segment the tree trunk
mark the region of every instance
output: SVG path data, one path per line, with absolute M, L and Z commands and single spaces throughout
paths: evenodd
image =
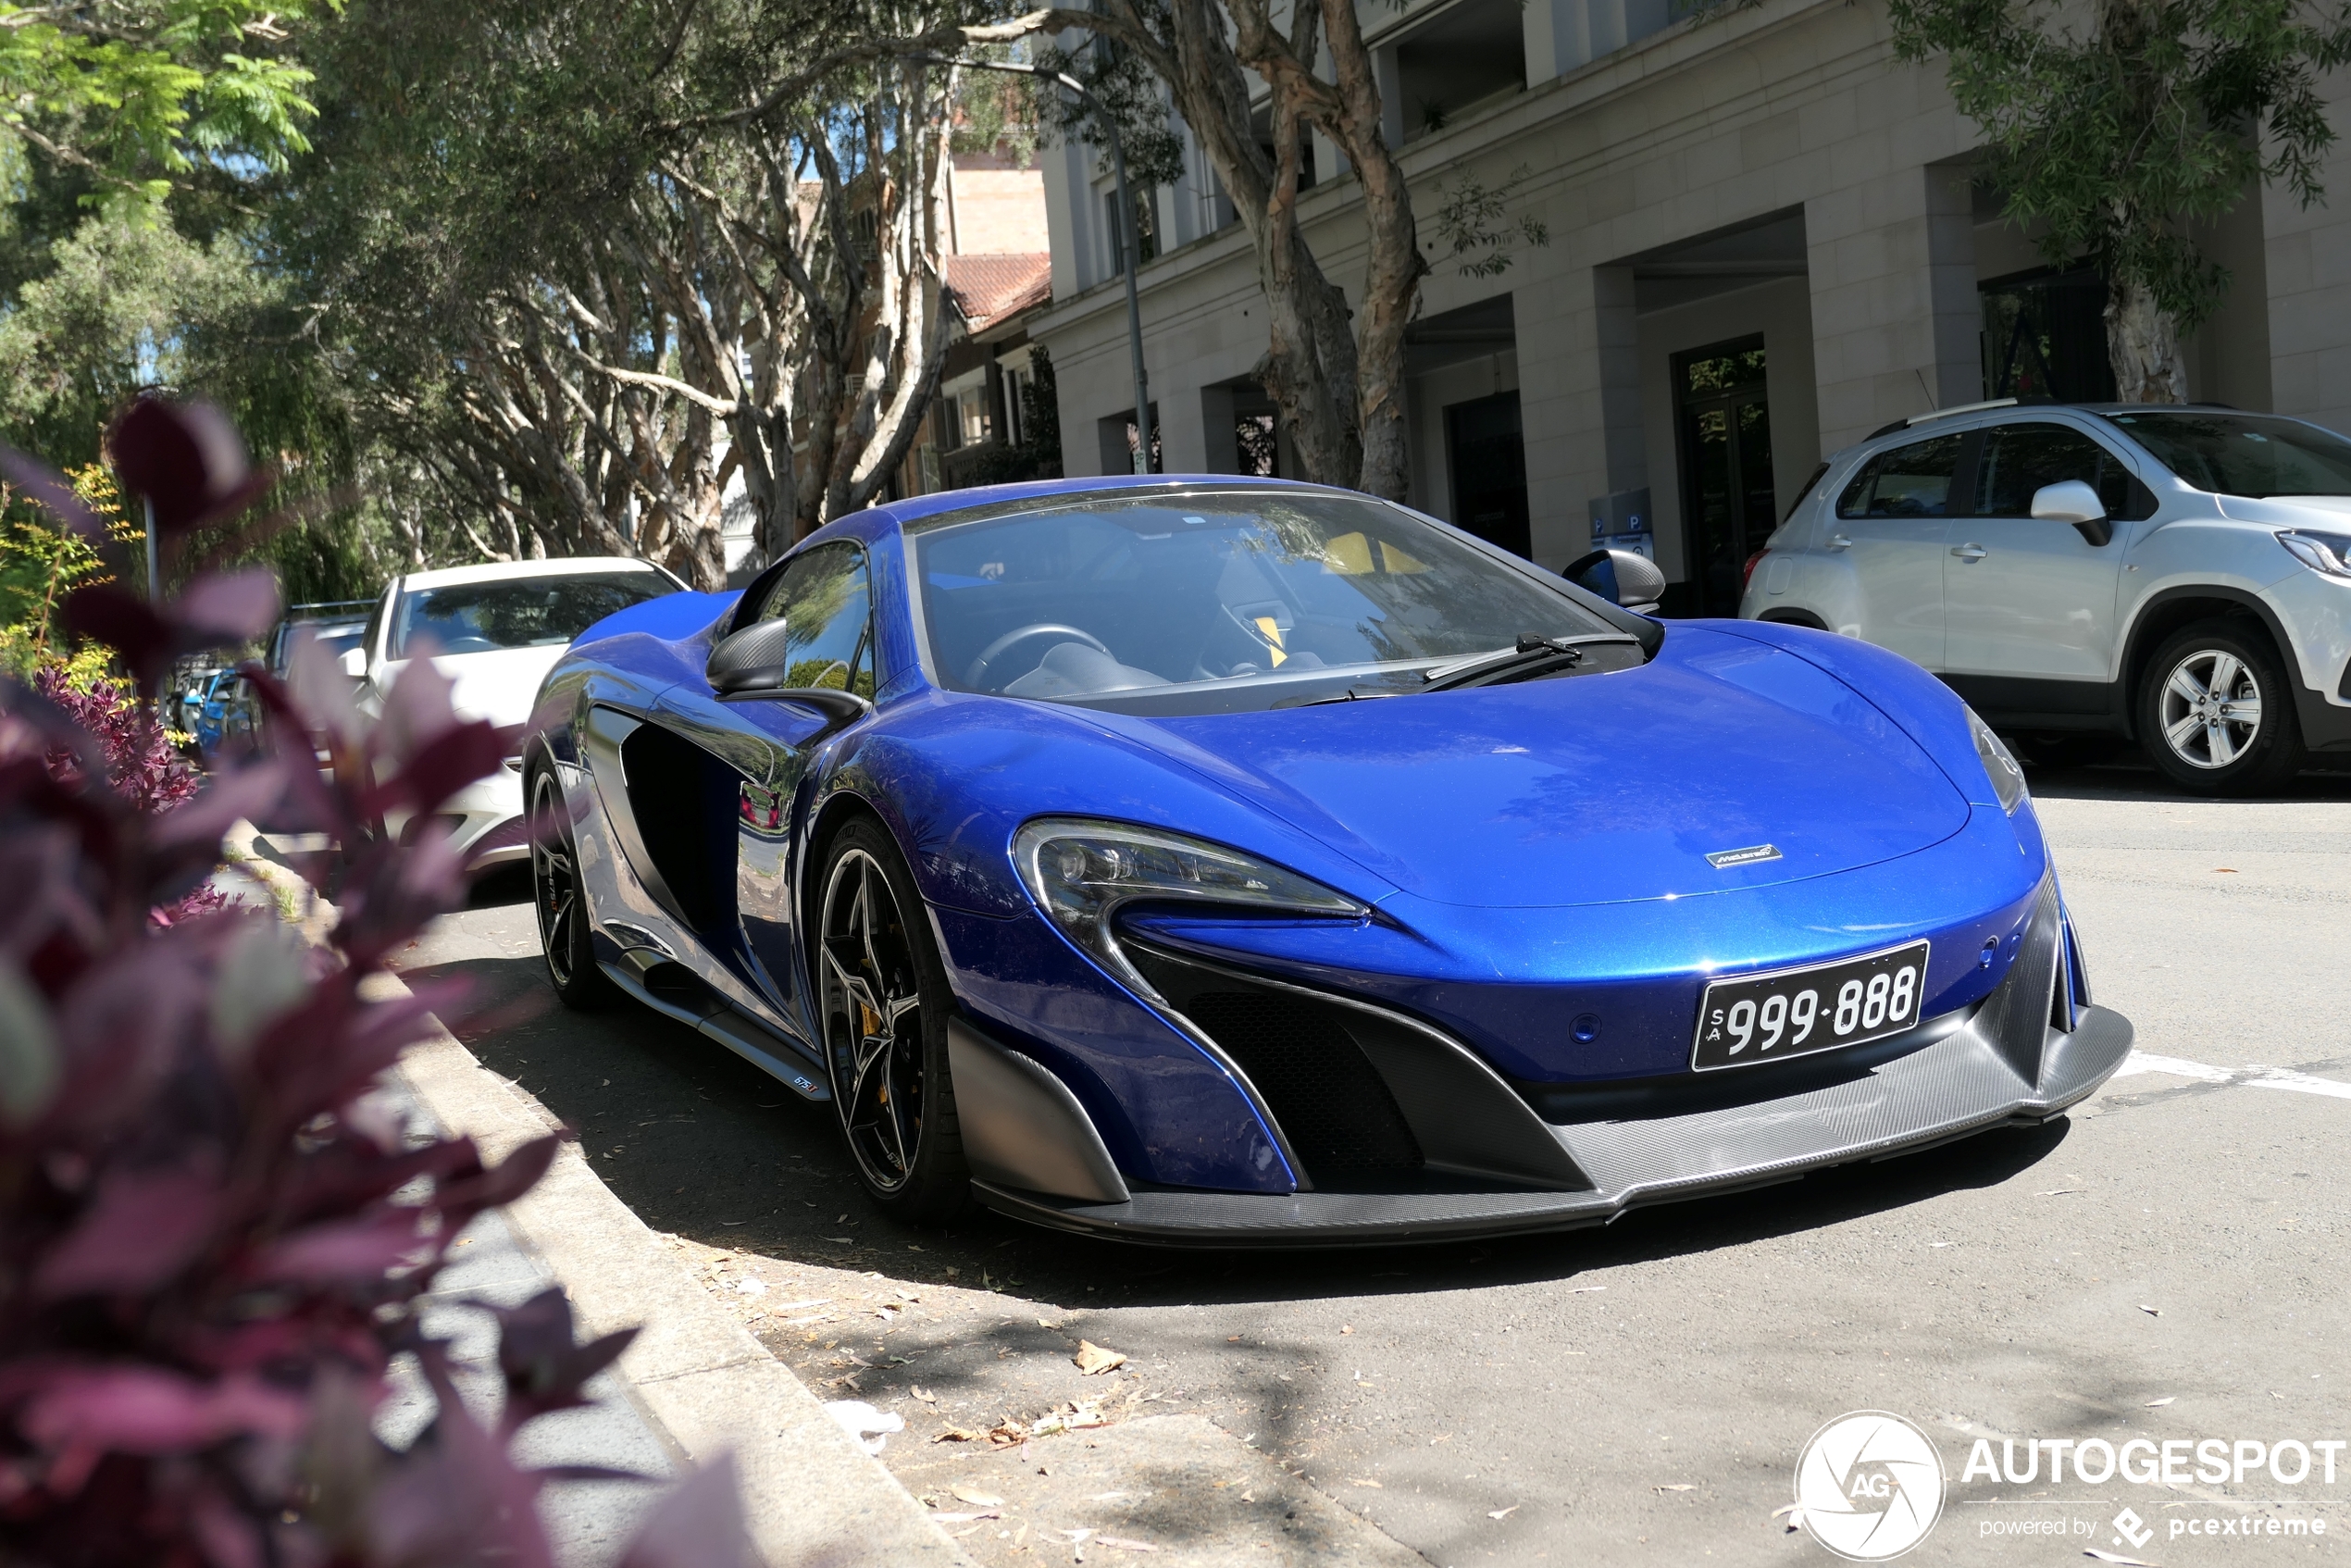
M 2175 404 L 2186 402 L 2186 381 L 2181 359 L 2176 323 L 2144 285 L 2125 285 L 2112 290 L 2104 315 L 2118 400 L 2128 403 Z
M 1355 325 L 1357 403 L 1362 457 L 1355 488 L 1400 503 L 1406 498 L 1409 477 L 1403 337 L 1416 304 L 1419 280 L 1428 269 L 1418 245 L 1409 188 L 1382 131 L 1382 106 L 1371 56 L 1362 37 L 1354 0 L 1322 0 L 1329 49 L 1334 63 L 1337 108 L 1325 127 L 1345 148 L 1362 184 L 1368 244 L 1362 296 Z

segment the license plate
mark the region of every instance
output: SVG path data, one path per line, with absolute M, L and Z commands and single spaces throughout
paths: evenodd
M 1870 1041 L 1900 1033 L 1918 1022 L 1929 952 L 1929 943 L 1922 940 L 1860 958 L 1709 983 L 1702 1002 L 1692 1060 L 1693 1070 L 1712 1070 L 1816 1052 Z

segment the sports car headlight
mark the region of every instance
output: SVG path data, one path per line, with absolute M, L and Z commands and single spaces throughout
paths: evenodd
M 1326 887 L 1234 849 L 1187 837 L 1113 822 L 1050 817 L 1031 822 L 1015 836 L 1014 857 L 1019 874 L 1039 904 L 1071 940 L 1122 975 L 1131 975 L 1109 926 L 1115 908 L 1132 901 L 1222 905 L 1265 912 L 1359 919 L 1369 915 L 1368 907 Z
M 1972 710 L 1968 709 L 1967 716 L 1974 748 L 1993 787 L 1996 798 L 2006 813 L 2012 815 L 2027 795 L 2026 782 L 2021 765 L 2004 743 Z
M 2351 579 L 2351 536 L 2297 529 L 2279 532 L 2276 537 L 2287 551 L 2305 565 L 2323 574 L 2338 578 Z

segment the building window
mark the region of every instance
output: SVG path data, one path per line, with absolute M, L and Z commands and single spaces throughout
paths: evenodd
M 1006 368 L 1003 377 L 1008 444 L 1020 445 L 1027 439 L 1023 425 L 1023 410 L 1026 390 L 1033 384 L 1033 374 L 1026 366 Z
M 1159 254 L 1156 218 L 1156 192 L 1154 186 L 1131 187 L 1138 244 L 1136 262 L 1138 267 L 1156 258 Z M 1109 252 L 1109 275 L 1121 275 L 1125 268 L 1124 239 L 1117 193 L 1114 189 L 1102 194 L 1104 230 Z
M 976 444 L 989 440 L 990 429 L 984 388 L 969 388 L 959 393 L 957 399 L 961 446 Z
M 2115 390 L 2104 317 L 2108 288 L 2094 270 L 2081 269 L 2060 274 L 2040 269 L 1981 284 L 1983 331 L 1982 355 L 1986 399 L 2043 397 L 2070 402 L 2112 401 Z
M 1395 56 L 1404 138 L 1407 143 L 1441 130 L 1469 113 L 1524 88 L 1524 19 L 1519 0 L 1470 0 L 1446 10 L 1397 44 Z

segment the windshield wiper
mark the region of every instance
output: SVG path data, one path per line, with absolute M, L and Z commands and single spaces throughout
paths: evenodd
M 1424 691 L 1430 691 L 1486 684 L 1504 679 L 1531 678 L 1554 668 L 1563 671 L 1581 664 L 1586 648 L 1598 645 L 1640 645 L 1640 638 L 1620 632 L 1571 637 L 1546 637 L 1534 633 L 1521 633 L 1515 646 L 1431 667 L 1424 673 Z

